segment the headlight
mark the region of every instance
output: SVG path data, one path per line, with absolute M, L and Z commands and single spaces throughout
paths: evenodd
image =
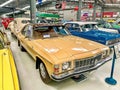
M 62 70 L 66 70 L 70 69 L 71 65 L 71 63 L 70 62 L 66 62 L 62 64 Z
M 106 45 L 110 45 L 114 42 L 111 40 L 109 41 L 107 41 Z
M 103 51 L 102 56 L 102 58 L 105 58 L 108 54 L 108 50 L 104 50 L 106 51 Z

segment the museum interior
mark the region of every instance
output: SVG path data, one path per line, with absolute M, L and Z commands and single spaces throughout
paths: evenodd
M 120 88 L 120 34 L 120 0 L 0 0 L 0 90 L 62 90 L 119 90 Z

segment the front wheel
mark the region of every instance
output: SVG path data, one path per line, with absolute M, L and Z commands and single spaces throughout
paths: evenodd
M 20 46 L 20 41 L 18 39 L 18 46 Z
M 26 51 L 24 47 L 20 44 L 20 50 L 24 52 Z
M 39 66 L 39 70 L 40 76 L 41 78 L 44 83 L 48 84 L 51 80 L 46 69 L 45 65 L 42 63 L 41 62 Z

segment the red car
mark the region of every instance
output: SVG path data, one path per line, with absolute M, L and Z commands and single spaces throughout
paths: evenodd
M 5 29 L 7 29 L 9 23 L 13 20 L 15 19 L 13 18 L 2 18 L 2 23 Z

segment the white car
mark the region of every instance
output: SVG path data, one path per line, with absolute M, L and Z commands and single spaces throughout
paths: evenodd
M 98 22 L 69 22 L 70 25 L 71 24 L 76 28 L 77 26 L 77 29 L 80 25 L 82 29 L 90 30 L 91 29 L 99 30 L 107 32 L 116 33 L 120 33 L 118 31 L 114 29 L 110 29 L 99 27 L 97 26 Z M 63 24 L 68 24 L 67 22 Z

